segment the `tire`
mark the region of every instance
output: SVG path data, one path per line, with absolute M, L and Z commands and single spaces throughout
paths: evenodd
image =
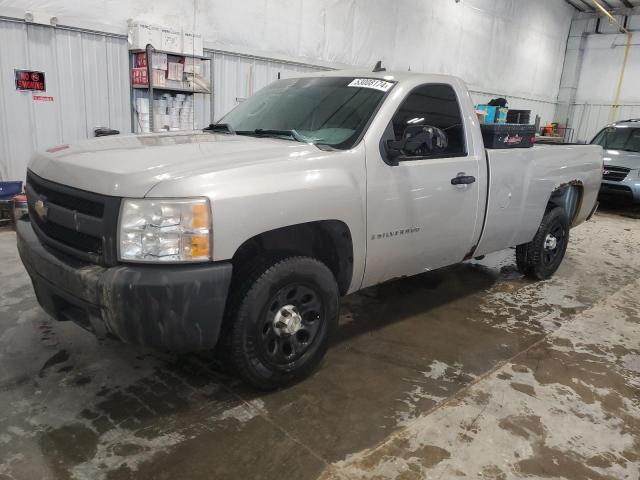
M 335 278 L 327 266 L 318 260 L 308 257 L 289 257 L 283 259 L 268 261 L 241 278 L 242 284 L 236 287 L 228 310 L 227 327 L 223 334 L 228 337 L 222 340 L 228 345 L 227 351 L 236 373 L 247 383 L 260 390 L 271 390 L 285 386 L 305 378 L 316 368 L 326 353 L 331 335 L 337 327 L 339 307 L 339 292 Z
M 519 271 L 529 278 L 537 280 L 544 280 L 550 278 L 559 267 L 564 257 L 568 244 L 570 227 L 568 218 L 563 208 L 557 207 L 546 212 L 535 236 L 531 242 L 516 246 L 516 263 Z

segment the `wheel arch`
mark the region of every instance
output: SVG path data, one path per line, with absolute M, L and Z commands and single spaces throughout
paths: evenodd
M 232 257 L 234 272 L 243 272 L 243 266 L 249 264 L 257 255 L 271 255 L 279 257 L 299 255 L 313 257 L 323 262 L 332 272 L 336 280 L 341 295 L 346 294 L 352 282 L 353 276 L 353 241 L 351 232 L 347 224 L 342 221 L 333 219 L 316 221 L 291 225 L 263 232 L 248 239 L 239 246 Z
M 546 206 L 545 212 L 557 207 L 562 207 L 567 214 L 571 226 L 574 226 L 577 216 L 581 209 L 584 193 L 584 187 L 581 181 L 577 180 L 557 186 L 551 193 Z

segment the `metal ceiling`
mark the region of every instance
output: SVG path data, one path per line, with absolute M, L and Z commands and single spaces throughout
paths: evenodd
M 601 4 L 609 10 L 614 10 L 628 8 L 640 7 L 640 0 L 599 0 Z M 591 0 L 564 0 L 576 9 L 582 12 L 595 12 L 596 8 Z

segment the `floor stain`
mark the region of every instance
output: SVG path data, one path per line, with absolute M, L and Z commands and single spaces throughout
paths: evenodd
M 640 373 L 638 284 L 640 231 L 635 220 L 604 213 L 573 232 L 566 260 L 557 275 L 546 283 L 525 280 L 515 269 L 512 249 L 482 259 L 378 286 L 343 299 L 339 330 L 325 361 L 312 377 L 288 389 L 264 394 L 243 386 L 209 354 L 181 355 L 141 349 L 109 341 L 99 341 L 73 324 L 52 322 L 37 305 L 27 277 L 17 259 L 12 232 L 0 232 L 0 262 L 8 267 L 0 273 L 0 282 L 11 287 L 0 293 L 0 456 L 0 478 L 29 479 L 122 480 L 132 478 L 259 478 L 263 479 L 366 478 L 518 478 L 528 474 L 542 478 L 638 478 L 640 457 Z
M 69 358 L 69 354 L 64 350 L 60 350 L 46 361 L 40 370 L 38 376 L 43 377 L 48 369 L 55 365 L 66 362 Z

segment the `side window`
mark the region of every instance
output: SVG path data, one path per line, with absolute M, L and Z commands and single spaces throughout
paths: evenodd
M 392 120 L 392 127 L 396 142 L 414 136 L 417 131 L 424 130 L 429 133 L 429 138 L 434 138 L 433 147 L 418 148 L 416 153 L 404 152 L 405 156 L 416 156 L 420 157 L 437 156 L 465 156 L 466 152 L 463 122 L 459 105 L 455 92 L 450 85 L 442 84 L 427 84 L 413 90 L 401 105 Z

